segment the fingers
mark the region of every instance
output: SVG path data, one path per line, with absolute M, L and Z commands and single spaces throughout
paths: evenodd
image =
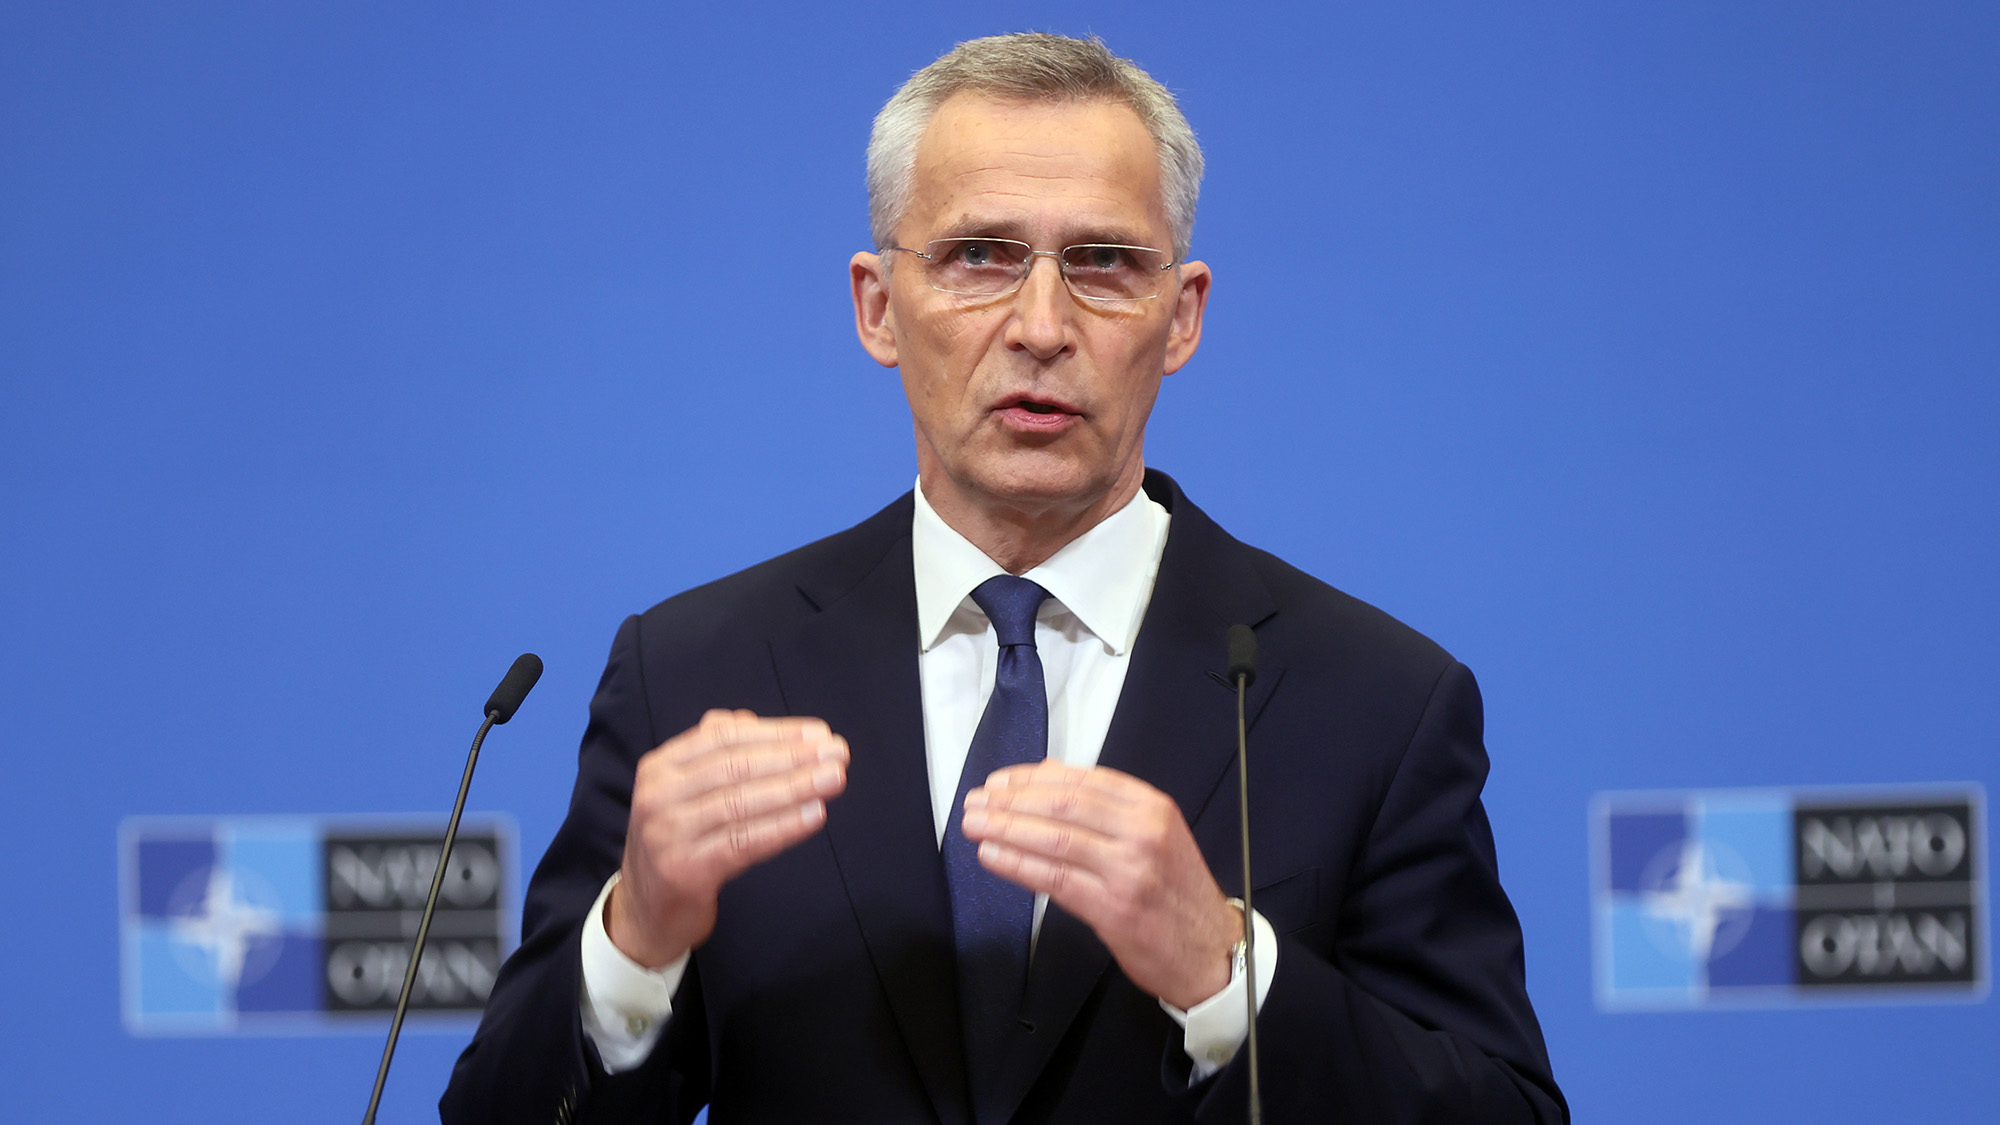
M 962 828 L 969 841 L 1002 843 L 1012 850 L 1031 853 L 1052 861 L 1101 868 L 1112 860 L 1106 853 L 1116 844 L 1115 825 L 1096 826 L 1055 815 L 1041 815 L 1012 808 L 968 807 L 963 814 Z
M 1057 762 L 1044 762 L 997 771 L 982 786 L 967 793 L 966 811 L 983 810 L 989 814 L 1015 814 L 1004 819 L 1008 824 L 1022 816 L 1043 818 L 1103 834 L 1120 835 L 1132 830 L 1135 818 L 1158 813 L 1150 807 L 1168 799 L 1144 783 L 1116 771 L 1102 768 L 1080 769 Z
M 687 765 L 718 755 L 726 757 L 738 748 L 785 747 L 803 755 L 822 752 L 829 743 L 839 743 L 844 752 L 845 743 L 834 735 L 822 720 L 805 717 L 764 718 L 747 711 L 710 710 L 697 726 L 661 745 L 654 753 L 673 763 Z
M 825 825 L 828 801 L 845 790 L 848 746 L 820 720 L 800 717 L 762 718 L 748 711 L 709 711 L 696 726 L 660 745 L 638 762 L 630 802 L 619 912 L 622 930 L 633 946 L 658 954 L 688 949 L 704 940 L 712 924 L 720 886 L 747 868 L 793 846 Z
M 749 780 L 706 787 L 696 786 L 686 800 L 685 829 L 699 844 L 716 832 L 726 833 L 732 825 L 754 821 L 782 811 L 800 812 L 812 806 L 823 810 L 823 800 L 836 795 L 844 789 L 845 769 L 841 760 L 815 761 Z
M 806 718 L 763 719 L 748 712 L 710 711 L 696 727 L 665 743 L 640 761 L 635 782 L 633 806 L 670 814 L 689 839 L 730 822 L 760 816 L 789 801 L 794 806 L 834 796 L 843 790 L 849 751 L 845 740 L 831 733 L 823 721 Z
M 1089 901 L 1105 886 L 1124 886 L 1140 875 L 1160 839 L 1171 800 L 1137 780 L 1107 769 L 1077 769 L 1054 761 L 999 770 L 966 798 L 961 826 L 968 839 L 980 843 L 980 859 L 995 873 L 1062 900 Z
M 794 842 L 800 826 L 816 827 L 825 814 L 824 801 L 844 791 L 848 747 L 818 719 L 764 719 L 747 712 L 710 711 L 698 726 L 663 745 L 641 761 L 633 800 L 634 816 L 643 815 L 649 827 L 660 826 L 656 849 L 673 853 L 692 866 L 701 867 L 720 861 L 722 879 L 771 854 L 772 841 Z
M 810 776 L 825 769 L 843 767 L 849 755 L 845 740 L 830 736 L 823 742 L 767 741 L 737 744 L 715 748 L 675 763 L 673 774 L 676 797 L 693 800 L 713 791 L 736 787 L 752 787 L 779 777 Z
M 1002 841 L 989 839 L 980 843 L 977 854 L 982 865 L 995 874 L 1036 892 L 1048 894 L 1052 899 L 1072 909 L 1077 904 L 1101 902 L 1109 897 L 1105 876 L 1091 867 L 1054 859 L 1042 854 L 1023 850 Z M 1071 910 L 1080 917 L 1088 917 L 1087 911 Z
M 1184 1010 L 1219 990 L 1228 980 L 1227 950 L 1241 930 L 1241 918 L 1226 902 L 1173 799 L 1139 779 L 1104 768 L 1078 769 L 1052 761 L 996 771 L 981 788 L 968 794 L 962 825 L 967 838 L 977 841 L 980 862 L 996 875 L 1045 894 L 1091 928 L 1139 988 Z
M 694 844 L 692 863 L 707 866 L 724 873 L 723 880 L 785 850 L 815 832 L 825 820 L 825 801 L 816 799 L 803 804 L 787 803 L 766 813 L 727 821 L 698 837 Z
M 996 874 L 1053 897 L 1082 917 L 1122 915 L 1137 901 L 1156 896 L 1191 856 L 1199 860 L 1177 806 L 1169 797 L 1136 778 L 1103 768 L 1080 769 L 1052 761 L 997 771 L 982 788 L 968 793 L 961 825 L 967 838 L 978 843 L 981 861 Z

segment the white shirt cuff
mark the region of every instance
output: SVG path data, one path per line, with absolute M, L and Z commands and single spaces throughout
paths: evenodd
M 612 889 L 621 877 L 615 872 L 605 885 L 585 918 L 581 939 L 582 998 L 581 1005 L 582 1027 L 597 1051 L 602 1066 L 610 1075 L 631 1070 L 645 1062 L 657 1043 L 672 1012 L 672 998 L 684 974 L 690 956 L 686 954 L 658 970 L 648 969 L 628 957 L 609 939 L 603 912 Z
M 1231 979 L 1222 990 L 1184 1012 L 1162 1000 L 1159 1005 L 1184 1029 L 1183 1047 L 1192 1064 L 1190 1084 L 1202 1082 L 1228 1064 L 1248 1036 L 1248 1017 L 1245 1004 L 1245 983 L 1236 966 L 1232 966 Z M 1262 914 L 1252 911 L 1255 950 L 1256 1000 L 1259 1012 L 1269 992 L 1278 959 L 1278 943 L 1274 931 Z

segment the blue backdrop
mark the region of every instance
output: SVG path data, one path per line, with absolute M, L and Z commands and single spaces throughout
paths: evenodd
M 524 866 L 541 853 L 564 808 L 587 698 L 622 614 L 862 518 L 915 475 L 899 387 L 853 341 L 844 263 L 867 242 L 860 158 L 871 114 L 904 76 L 961 38 L 1019 28 L 1098 33 L 1179 91 L 1211 161 L 1194 245 L 1217 277 L 1202 353 L 1163 392 L 1148 454 L 1230 529 L 1431 633 L 1479 672 L 1489 702 L 1490 813 L 1528 940 L 1530 987 L 1580 1121 L 1654 1122 L 1976 1117 L 2000 1104 L 2000 1013 L 1986 1003 L 1666 1014 L 1601 1014 L 1591 999 L 1587 802 L 1606 788 L 2000 781 L 1993 683 L 2000 678 L 2000 423 L 1999 8 L 1970 4 L 1331 5 L 1032 3 L 686 7 L 616 4 L 57 4 L 0 2 L 0 728 L 8 1115 L 16 1120 L 277 1122 L 358 1119 L 379 1037 L 130 1038 L 119 1023 L 116 824 L 130 814 L 415 813 L 445 806 L 481 701 L 517 651 L 541 652 L 550 672 L 516 721 L 491 739 L 473 805 L 518 817 Z M 406 1037 L 383 1120 L 427 1121 L 465 1030 Z

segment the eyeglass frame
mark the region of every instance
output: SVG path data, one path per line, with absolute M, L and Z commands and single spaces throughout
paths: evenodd
M 990 292 L 944 289 L 927 277 L 926 284 L 935 291 L 957 296 L 995 298 L 1009 296 L 1019 292 L 1032 272 L 1033 257 L 1046 256 L 1055 259 L 1059 275 L 1067 291 L 1076 299 L 1121 305 L 1139 301 L 1155 299 L 1161 295 L 1156 284 L 1156 291 L 1142 296 L 1128 297 L 1094 296 L 1078 292 L 1071 282 L 1063 256 L 1074 250 L 1096 248 L 1143 251 L 1161 255 L 1167 259 L 1155 273 L 1163 273 L 1184 263 L 1160 248 L 1126 244 L 1104 243 L 1081 243 L 1069 245 L 1053 251 L 1035 249 L 1032 244 L 1018 239 L 970 235 L 939 238 L 926 241 L 924 250 L 894 245 L 880 248 L 877 253 L 901 252 L 910 254 L 927 262 L 936 262 L 929 248 L 943 242 L 982 242 L 1003 244 L 1025 248 L 1027 256 L 1019 277 L 1010 288 Z

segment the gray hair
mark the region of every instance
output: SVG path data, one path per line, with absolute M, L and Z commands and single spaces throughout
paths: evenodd
M 1177 260 L 1188 255 L 1203 169 L 1203 157 L 1193 131 L 1170 92 L 1135 63 L 1115 56 L 1097 36 L 1081 39 L 1042 33 L 1021 33 L 969 40 L 912 75 L 876 116 L 866 156 L 871 232 L 877 249 L 894 245 L 894 233 L 912 199 L 917 147 L 936 110 L 954 93 L 973 92 L 997 98 L 1039 102 L 1112 101 L 1128 105 L 1139 117 L 1155 143 L 1160 162 L 1163 196 Z

